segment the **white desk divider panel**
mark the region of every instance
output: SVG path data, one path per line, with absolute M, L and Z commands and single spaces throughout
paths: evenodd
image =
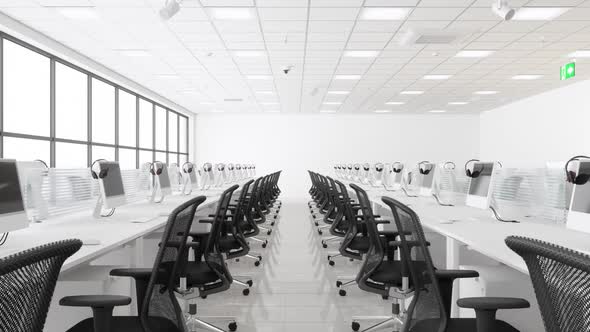
M 432 189 L 435 172 L 436 164 L 425 161 L 418 164 L 418 173 L 420 184 L 420 195 L 430 197 L 432 194 Z
M 44 162 L 38 161 L 33 161 L 31 162 L 17 162 L 18 171 L 21 183 L 21 188 L 24 204 L 28 219 L 34 222 L 40 222 L 49 216 L 48 206 L 47 201 L 43 199 L 42 192 L 43 183 L 48 175 L 48 167 Z
M 471 179 L 468 194 L 465 205 L 482 209 L 487 209 L 489 206 L 489 198 L 490 196 L 492 177 L 495 166 L 495 162 L 474 162 L 473 167 L 476 172 L 478 172 L 478 176 Z
M 573 190 L 569 207 L 569 212 L 567 220 L 567 226 L 568 228 L 585 232 L 590 233 L 590 184 L 586 182 L 583 184 L 575 184 Z M 590 175 L 590 160 L 587 159 L 583 160 L 578 160 L 574 163 L 570 163 L 570 167 L 566 171 L 571 172 L 577 176 L 586 176 Z

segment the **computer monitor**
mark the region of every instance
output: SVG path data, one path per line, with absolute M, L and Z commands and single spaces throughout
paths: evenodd
M 590 233 L 590 184 L 584 181 L 584 184 L 578 183 L 579 184 L 574 183 L 572 192 L 567 220 L 567 227 L 573 229 Z M 580 178 L 590 176 L 590 160 L 579 160 L 575 163 L 568 163 L 569 165 L 566 170 L 570 174 L 570 178 L 576 176 Z
M 9 159 L 0 159 L 0 233 L 5 233 L 28 227 L 28 220 L 25 211 L 21 186 L 17 165 L 15 160 Z
M 433 182 L 436 166 L 436 164 L 427 161 L 423 161 L 418 164 L 418 171 L 420 182 L 420 196 L 432 196 L 432 190 Z
M 487 209 L 489 206 L 489 198 L 490 194 L 492 177 L 494 169 L 496 163 L 492 162 L 484 162 L 476 161 L 467 166 L 465 171 L 469 171 L 471 180 L 465 205 L 482 209 Z
M 163 196 L 170 195 L 172 194 L 171 184 L 171 180 L 168 171 L 168 167 L 166 167 L 166 164 L 163 164 L 162 172 L 161 173 L 158 177 L 160 185 L 160 189 Z
M 97 162 L 99 171 L 99 174 L 103 174 L 106 176 L 98 178 L 103 202 L 103 207 L 106 209 L 113 209 L 126 204 L 127 203 L 120 166 L 118 162 L 110 161 L 101 161 L 103 160 Z

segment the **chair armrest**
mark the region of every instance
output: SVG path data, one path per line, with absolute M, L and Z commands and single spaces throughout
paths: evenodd
M 197 222 L 202 223 L 207 223 L 211 224 L 215 223 L 215 220 L 213 219 L 202 219 Z
M 390 224 L 391 222 L 387 220 L 375 220 L 375 224 Z
M 436 269 L 435 274 L 438 280 L 444 280 L 442 279 L 451 280 L 467 278 L 472 278 L 479 277 L 479 273 L 477 271 L 471 270 L 437 270 Z
M 464 308 L 471 308 L 475 310 L 476 316 L 476 320 L 477 332 L 493 332 L 497 331 L 496 325 L 497 327 L 496 313 L 498 309 L 517 309 L 528 308 L 530 307 L 530 303 L 524 299 L 516 298 L 482 297 L 478 297 L 474 298 L 464 298 L 457 301 L 458 306 Z
M 103 308 L 128 305 L 131 303 L 131 298 L 126 296 L 108 295 L 82 295 L 80 296 L 70 296 L 60 299 L 59 304 L 63 306 L 78 307 L 82 307 Z
M 420 246 L 420 242 L 419 241 L 415 241 L 409 240 L 405 243 L 411 248 Z M 402 241 L 389 241 L 387 245 L 400 247 L 402 246 Z M 430 246 L 430 242 L 426 241 L 426 246 Z
M 123 268 L 119 269 L 114 269 L 109 272 L 110 276 L 125 277 L 130 277 L 136 279 L 142 279 L 147 280 L 151 277 L 152 269 L 150 268 Z

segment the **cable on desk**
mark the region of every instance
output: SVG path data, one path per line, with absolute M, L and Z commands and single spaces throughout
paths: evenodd
M 489 206 L 489 207 L 493 213 L 495 217 L 498 221 L 504 222 L 515 223 L 519 223 L 519 221 L 515 220 L 508 220 L 504 219 L 501 217 L 493 206 Z
M 9 234 L 10 233 L 3 233 L 0 238 L 0 246 L 4 245 L 6 242 L 8 238 Z
M 106 215 L 102 215 L 101 213 L 101 217 L 112 217 L 110 216 L 114 215 L 116 209 L 115 208 L 111 208 L 113 209 L 110 209 L 109 213 L 107 213 Z

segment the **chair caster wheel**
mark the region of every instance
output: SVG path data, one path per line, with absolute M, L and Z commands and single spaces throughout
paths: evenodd
M 321 235 L 324 233 L 320 230 L 318 230 L 318 234 Z
M 340 281 L 336 281 L 336 287 L 339 288 L 342 284 L 342 282 Z
M 267 243 L 263 243 L 262 246 L 262 248 L 266 248 L 267 247 Z
M 260 264 L 260 261 L 256 261 L 255 263 L 254 261 L 254 264 L 257 268 Z
M 314 222 L 314 223 L 316 227 L 320 225 L 319 224 L 318 222 Z
M 322 243 L 322 246 L 324 249 L 328 247 L 329 246 L 325 243 Z
M 253 286 L 253 281 L 251 280 L 249 280 L 246 282 L 250 288 L 251 287 Z
M 330 266 L 334 266 L 335 264 L 335 262 L 331 260 L 330 259 L 329 264 Z
M 239 262 L 240 260 L 239 259 L 235 259 L 235 262 Z
M 237 329 L 237 324 L 236 322 L 232 322 L 228 325 L 228 328 L 231 332 L 235 332 Z
M 271 235 L 272 231 L 273 230 L 268 230 L 267 233 L 267 235 Z
M 352 322 L 351 327 L 354 332 L 355 330 L 355 332 L 360 330 L 360 324 L 357 322 Z
M 385 300 L 389 300 L 389 296 L 385 295 L 382 295 L 382 299 Z
M 207 295 L 203 296 L 201 296 L 202 299 L 206 299 L 207 297 Z
M 275 224 L 274 220 L 273 223 L 272 221 L 270 225 L 272 226 L 276 225 Z
M 242 292 L 244 296 L 248 296 L 250 292 L 250 289 L 244 289 Z
M 346 296 L 346 291 L 342 289 L 340 290 L 339 291 L 339 295 L 342 296 Z

